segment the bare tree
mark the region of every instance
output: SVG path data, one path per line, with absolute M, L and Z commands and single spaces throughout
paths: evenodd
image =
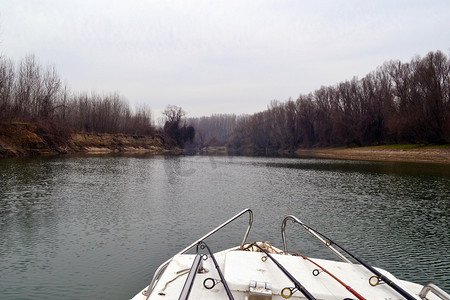
M 13 95 L 14 82 L 15 78 L 14 66 L 12 61 L 3 57 L 0 57 L 0 119 L 4 120 L 12 117 Z
M 162 113 L 166 118 L 166 122 L 179 124 L 182 119 L 186 114 L 184 110 L 180 107 L 173 105 L 168 105 L 164 111 Z

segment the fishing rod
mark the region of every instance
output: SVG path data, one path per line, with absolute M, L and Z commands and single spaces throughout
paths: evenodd
M 298 256 L 299 256 L 306 260 L 307 260 L 312 263 L 325 272 L 342 285 L 350 292 L 359 299 L 361 300 L 365 300 L 367 299 L 362 296 L 352 288 L 346 284 L 341 280 L 334 275 L 323 267 L 314 261 L 307 257 L 297 253 L 293 252 L 286 252 Z M 313 271 L 313 275 L 315 276 L 319 275 L 319 271 L 317 269 Z
M 215 258 L 215 257 L 210 249 L 204 241 L 200 241 L 197 245 L 197 254 L 199 248 L 202 249 L 206 248 L 210 255 L 216 268 L 220 278 L 220 282 L 222 282 L 229 299 L 234 300 L 234 298 L 228 285 Z M 215 286 L 216 282 L 217 281 L 212 278 L 208 278 L 204 280 L 203 285 L 206 289 L 211 289 Z M 210 281 L 211 281 L 210 285 L 206 284 Z
M 197 273 L 198 273 L 203 257 L 203 255 L 197 254 L 191 267 L 184 285 L 179 297 L 178 300 L 187 300 L 189 296 Z M 166 294 L 160 292 L 159 294 L 165 295 Z M 181 275 L 178 275 L 175 279 L 179 277 Z M 170 282 L 174 280 L 174 279 L 170 281 L 168 282 Z M 167 287 L 165 286 L 163 290 Z M 180 273 L 183 274 L 187 274 L 185 273 Z
M 294 283 L 296 289 L 300 291 L 307 299 L 312 300 L 316 300 L 316 298 L 309 293 L 304 286 L 301 285 L 299 281 L 286 270 L 282 265 L 265 250 L 259 246 L 255 243 L 253 243 L 249 246 L 255 246 L 259 249 L 276 264 L 281 271 Z M 293 291 L 291 288 L 286 288 L 282 290 L 282 294 L 283 298 L 288 298 L 292 295 Z M 286 297 L 283 295 L 283 291 L 286 289 L 290 290 L 290 294 Z
M 418 299 L 406 291 L 391 280 L 389 278 L 382 274 L 373 267 L 368 264 L 363 260 L 341 246 L 323 234 L 305 224 L 294 216 L 290 215 L 283 220 L 282 232 L 283 242 L 285 246 L 285 237 L 284 230 L 287 219 L 292 219 L 294 223 L 297 223 L 301 225 L 309 232 L 314 236 L 320 235 L 319 236 L 326 240 L 326 246 L 329 247 L 332 245 L 334 245 L 339 248 L 347 254 L 357 261 L 367 269 L 376 275 L 377 282 L 374 284 L 371 283 L 369 278 L 369 282 L 372 286 L 376 286 L 381 279 L 386 283 L 393 289 L 404 297 L 409 300 L 416 300 Z

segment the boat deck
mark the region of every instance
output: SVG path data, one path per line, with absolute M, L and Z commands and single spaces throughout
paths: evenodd
M 294 285 L 284 273 L 262 252 L 241 250 L 234 248 L 215 253 L 214 255 L 235 299 L 286 299 L 281 296 L 283 288 L 294 288 Z M 309 261 L 301 257 L 283 254 L 270 254 L 277 260 L 317 299 L 355 299 L 354 295 L 325 272 L 320 272 L 316 277 L 313 272 L 318 273 L 319 268 Z M 366 299 L 405 299 L 385 284 L 374 286 L 369 285 L 369 278 L 373 275 L 361 265 L 320 259 L 312 259 L 317 263 L 349 285 Z M 184 254 L 174 256 L 156 285 L 149 299 L 178 299 L 196 255 L 192 254 Z M 205 273 L 197 273 L 188 299 L 228 299 L 223 283 L 218 282 L 212 289 L 207 289 L 204 285 L 204 281 L 209 278 L 220 281 L 219 275 L 209 254 L 207 259 L 202 262 Z M 382 269 L 376 269 L 402 287 L 416 296 L 423 289 L 421 285 L 397 279 L 393 275 Z M 305 298 L 301 292 L 297 291 L 292 294 L 291 299 Z M 132 300 L 148 299 L 143 293 L 139 293 Z M 251 281 L 256 282 L 263 288 L 250 289 Z M 285 289 L 284 294 L 290 294 Z M 429 299 L 434 299 L 431 293 Z M 266 285 L 271 289 L 265 289 Z M 213 283 L 210 279 L 208 283 Z

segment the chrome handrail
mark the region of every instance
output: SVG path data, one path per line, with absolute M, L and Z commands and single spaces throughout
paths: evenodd
M 427 299 L 426 297 L 427 295 L 430 291 L 440 298 L 444 300 L 450 300 L 450 295 L 436 285 L 430 283 L 430 284 L 427 285 L 423 287 L 419 294 L 419 296 L 423 299 Z
M 252 225 L 253 219 L 253 213 L 251 209 L 247 208 L 225 222 L 191 244 L 179 252 L 174 256 L 186 253 L 199 243 L 199 242 L 204 240 L 212 235 L 247 212 L 249 213 L 249 224 L 248 226 L 242 242 L 240 247 L 244 246 L 244 245 L 248 236 Z M 157 269 L 147 290 L 143 292 L 144 296 L 147 296 L 147 300 L 152 292 L 159 278 L 162 274 L 162 272 L 169 264 L 173 257 L 166 261 Z
M 342 254 L 332 246 L 329 242 L 325 240 L 312 229 L 306 225 L 296 217 L 292 215 L 287 215 L 284 219 L 282 223 L 281 232 L 282 236 L 283 248 L 284 252 L 287 252 L 286 238 L 285 231 L 286 224 L 289 219 L 291 219 L 293 223 L 297 223 L 304 227 L 309 233 L 315 237 L 327 247 L 343 261 L 349 263 L 353 263 L 349 260 Z

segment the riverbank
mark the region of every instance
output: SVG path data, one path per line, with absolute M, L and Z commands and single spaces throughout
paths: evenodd
M 52 134 L 40 127 L 34 124 L 14 122 L 16 123 L 0 123 L 0 158 L 24 157 L 79 153 L 95 154 L 120 153 L 147 153 L 152 154 L 177 153 L 181 153 L 182 150 L 176 147 L 170 139 L 162 134 L 158 133 L 152 136 L 117 134 L 70 133 L 59 135 Z
M 95 154 L 122 153 L 145 153 L 158 155 L 168 153 L 179 154 L 184 153 L 182 149 L 177 148 L 173 141 L 162 133 L 156 133 L 152 136 L 117 134 L 73 133 L 58 132 L 54 133 L 55 128 L 50 129 L 27 123 L 13 122 L 15 123 L 0 123 L 0 158 L 15 157 L 24 157 L 50 155 L 78 153 Z M 320 158 L 354 160 L 427 163 L 450 164 L 450 145 L 440 146 L 396 145 L 386 146 L 365 147 L 353 148 L 325 148 L 299 149 L 294 152 L 297 157 L 310 158 Z M 210 147 L 204 153 L 224 155 L 228 152 L 226 147 Z
M 378 146 L 370 147 L 348 148 L 309 149 L 299 149 L 295 151 L 296 156 L 306 158 L 322 158 L 335 159 L 354 160 L 377 161 L 400 162 L 434 163 L 441 164 L 450 164 L 450 145 L 440 146 L 399 145 L 395 145 L 391 146 Z

